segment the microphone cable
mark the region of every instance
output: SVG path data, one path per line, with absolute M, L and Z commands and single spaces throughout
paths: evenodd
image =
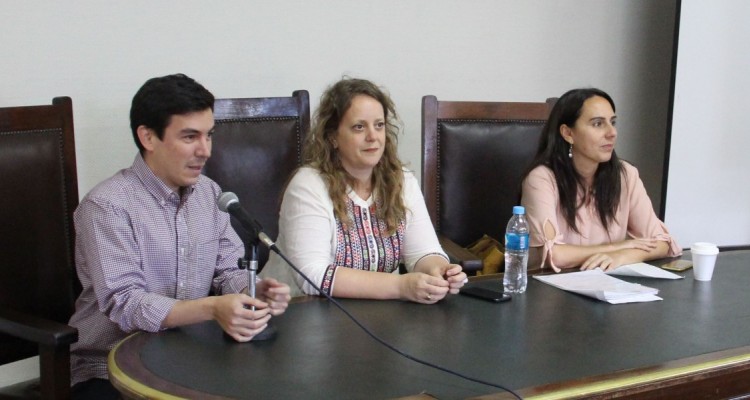
M 397 348 L 375 334 L 355 317 L 342 305 L 330 295 L 324 292 L 292 263 L 278 248 L 275 243 L 264 232 L 260 231 L 258 236 L 264 244 L 278 255 L 298 274 L 337 307 L 370 337 L 382 345 L 400 355 L 408 359 L 423 365 L 448 373 L 466 380 L 500 389 L 511 394 L 517 399 L 522 400 L 522 396 L 511 389 L 501 385 L 469 376 L 442 366 L 421 359 L 411 355 Z

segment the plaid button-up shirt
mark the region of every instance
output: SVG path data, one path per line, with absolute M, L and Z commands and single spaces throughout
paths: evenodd
M 107 378 L 106 357 L 115 344 L 134 331 L 157 332 L 176 301 L 206 297 L 211 289 L 218 294 L 239 292 L 247 286 L 247 273 L 237 268 L 237 259 L 243 255 L 243 244 L 229 223 L 229 215 L 218 210 L 215 199 L 222 192 L 215 182 L 201 175 L 196 185 L 182 190 L 182 196 L 168 188 L 147 166 L 141 156 L 137 155 L 133 164 L 97 186 L 84 197 L 75 213 L 76 245 L 75 255 L 77 272 L 84 290 L 76 302 L 76 310 L 69 324 L 79 329 L 79 341 L 72 346 L 71 366 L 73 383 L 95 378 Z

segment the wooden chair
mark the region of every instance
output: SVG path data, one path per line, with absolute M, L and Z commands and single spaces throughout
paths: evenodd
M 512 213 L 512 207 L 520 202 L 520 189 L 521 177 L 535 155 L 541 131 L 555 99 L 539 103 L 438 101 L 435 96 L 424 96 L 422 100 L 422 187 L 428 211 L 442 245 L 454 262 L 458 262 L 470 273 L 482 269 L 482 261 L 464 248 L 486 234 L 502 243 L 506 225 Z
M 70 397 L 70 345 L 77 341 L 78 333 L 76 329 L 66 325 L 73 311 L 76 295 L 79 290 L 74 265 L 74 237 L 72 215 L 78 204 L 78 194 L 72 108 L 71 98 L 65 97 L 54 98 L 52 105 L 0 108 L 0 222 L 4 228 L 0 232 L 0 365 L 40 354 L 40 380 L 36 382 L 25 382 L 0 389 L 0 398 L 27 398 L 62 399 Z
M 223 190 L 236 193 L 243 206 L 263 227 L 265 232 L 274 240 L 278 234 L 278 216 L 283 189 L 291 174 L 301 163 L 301 149 L 310 127 L 309 93 L 304 90 L 297 90 L 289 97 L 216 99 L 214 110 L 216 125 L 213 140 L 212 155 L 205 166 L 204 174 L 215 180 Z M 268 249 L 259 246 L 259 266 L 263 267 L 268 257 Z M 246 231 L 233 219 L 233 227 L 242 237 Z

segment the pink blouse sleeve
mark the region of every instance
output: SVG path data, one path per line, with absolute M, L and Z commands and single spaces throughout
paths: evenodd
M 628 163 L 624 163 L 626 171 L 627 180 L 624 182 L 627 187 L 630 198 L 630 206 L 628 222 L 628 236 L 635 238 L 651 238 L 667 242 L 669 246 L 668 256 L 671 257 L 677 256 L 682 254 L 681 248 L 669 233 L 666 226 L 656 215 L 649 197 L 641 180 L 637 169 Z
M 552 171 L 548 167 L 540 166 L 531 171 L 522 184 L 522 196 L 521 203 L 525 208 L 530 231 L 530 247 L 543 247 L 542 258 L 540 268 L 544 268 L 548 256 L 551 267 L 557 272 L 561 271 L 552 261 L 551 252 L 555 244 L 563 244 L 562 237 L 557 218 L 558 192 Z M 545 235 L 545 226 L 547 230 L 550 235 Z

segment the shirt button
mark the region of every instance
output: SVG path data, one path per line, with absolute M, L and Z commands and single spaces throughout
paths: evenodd
M 180 283 L 179 281 L 179 285 L 182 289 L 184 287 L 184 283 L 182 280 Z

